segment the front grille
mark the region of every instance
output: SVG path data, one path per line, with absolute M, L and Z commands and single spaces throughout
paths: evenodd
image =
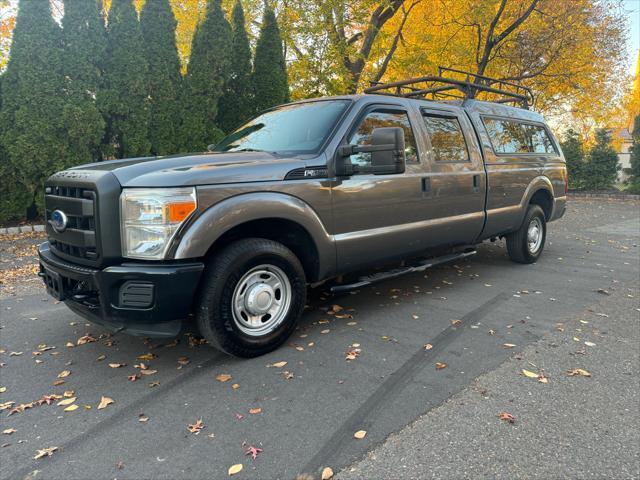
M 95 203 L 96 195 L 94 190 L 75 186 L 51 185 L 46 187 L 45 194 L 45 211 L 49 241 L 53 251 L 63 255 L 94 261 L 100 257 L 96 241 L 96 227 L 97 223 Z M 55 231 L 50 223 L 51 215 L 56 210 L 60 210 L 67 216 L 66 230 L 60 232 Z

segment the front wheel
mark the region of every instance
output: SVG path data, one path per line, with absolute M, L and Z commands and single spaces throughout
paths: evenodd
M 507 248 L 510 259 L 515 262 L 527 264 L 534 263 L 540 256 L 544 248 L 546 237 L 546 220 L 543 210 L 537 205 L 530 205 L 525 215 L 523 223 L 519 229 L 507 236 Z
M 241 357 L 255 357 L 276 349 L 291 335 L 304 308 L 306 296 L 306 282 L 303 268 L 295 254 L 282 244 L 266 239 L 252 238 L 235 241 L 213 257 L 206 270 L 196 315 L 197 322 L 200 332 L 211 345 L 229 354 Z

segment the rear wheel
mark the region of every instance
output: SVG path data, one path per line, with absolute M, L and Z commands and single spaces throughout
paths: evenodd
M 510 259 L 515 262 L 527 264 L 534 263 L 540 256 L 544 248 L 546 237 L 546 221 L 544 213 L 540 206 L 532 204 L 529 207 L 525 215 L 524 221 L 519 230 L 508 235 L 507 238 L 507 248 Z
M 295 254 L 282 244 L 270 240 L 255 238 L 234 242 L 212 258 L 206 271 L 196 316 L 201 334 L 215 347 L 229 354 L 241 357 L 255 357 L 276 349 L 291 335 L 304 308 L 306 295 L 306 282 L 303 268 Z

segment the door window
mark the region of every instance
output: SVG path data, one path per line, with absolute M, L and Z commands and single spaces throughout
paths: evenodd
M 405 140 L 405 154 L 407 163 L 418 163 L 418 158 L 415 138 L 407 113 L 402 111 L 392 110 L 375 110 L 370 112 L 362 119 L 355 132 L 350 139 L 349 143 L 353 145 L 371 145 L 372 141 L 372 133 L 375 128 L 388 127 L 398 127 L 403 129 Z M 351 155 L 351 160 L 352 164 L 366 166 L 371 164 L 371 153 L 361 153 Z
M 458 119 L 454 117 L 423 115 L 424 122 L 430 137 L 433 154 L 436 162 L 465 162 L 469 161 L 469 155 L 465 139 Z

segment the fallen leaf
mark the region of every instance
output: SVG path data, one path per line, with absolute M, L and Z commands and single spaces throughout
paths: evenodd
M 326 330 L 323 330 L 319 333 L 323 334 L 327 334 L 330 333 L 330 329 L 324 329 Z
M 189 364 L 190 362 L 189 358 L 184 356 L 178 358 L 178 362 L 179 364 L 184 366 Z
M 79 338 L 76 343 L 78 344 L 76 345 L 82 345 L 88 343 L 92 343 L 97 341 L 96 338 L 95 338 L 89 334 L 88 334 Z
M 343 309 L 344 308 L 339 305 L 333 305 L 331 311 L 335 312 L 339 312 L 343 310 Z
M 285 361 L 282 361 L 274 363 L 268 366 L 276 368 L 281 368 L 285 366 L 289 362 Z
M 260 454 L 263 450 L 260 448 L 249 445 L 245 451 L 245 455 L 250 455 L 254 461 L 257 457 L 259 453 Z
M 10 352 L 9 356 L 20 356 L 24 353 L 22 352 L 21 352 L 14 351 Z
M 362 439 L 366 436 L 367 432 L 364 430 L 360 430 L 354 433 L 354 438 L 358 439 L 358 440 Z
M 322 471 L 321 476 L 321 480 L 330 480 L 332 479 L 334 474 L 333 470 L 329 467 L 325 467 Z
M 251 408 L 250 410 L 249 408 L 249 413 L 252 414 L 260 414 L 262 412 L 262 408 Z
M 65 398 L 65 399 L 58 402 L 57 406 L 67 406 L 73 404 L 76 400 L 77 397 L 73 396 L 74 397 Z
M 188 431 L 192 433 L 197 434 L 206 427 L 203 423 L 202 419 L 200 418 L 193 424 L 189 424 L 187 428 L 188 428 Z
M 0 403 L 0 411 L 8 409 L 16 402 L 10 401 L 6 401 L 8 402 Z
M 7 388 L 5 387 L 0 387 L 0 393 L 3 393 L 7 391 Z
M 139 413 L 139 417 L 138 421 L 142 423 L 144 423 L 148 421 L 149 419 L 150 418 L 143 413 L 141 413 L 140 415 Z
M 44 457 L 51 456 L 54 452 L 58 450 L 58 447 L 48 447 L 37 451 L 36 455 L 33 458 L 37 460 Z
M 139 379 L 140 377 L 139 375 L 135 374 L 133 375 L 126 376 L 129 381 L 135 381 Z
M 501 420 L 506 421 L 513 424 L 516 420 L 515 416 L 507 412 L 501 412 L 497 415 L 500 419 Z
M 587 346 L 593 347 L 597 345 L 596 344 L 592 342 L 586 341 L 583 343 Z
M 293 379 L 294 378 L 294 374 L 291 372 L 287 371 L 283 371 L 282 373 L 283 377 L 287 380 Z
M 144 370 L 140 370 L 140 373 L 144 375 L 152 375 L 158 372 L 156 371 L 158 370 L 146 369 Z
M 108 364 L 110 368 L 120 368 L 126 365 L 127 364 L 115 363 L 110 363 Z
M 240 388 L 240 385 L 238 383 L 234 383 L 233 385 L 232 383 L 232 389 L 236 390 Z
M 447 367 L 447 364 L 445 363 L 440 362 L 436 362 L 435 367 L 438 370 L 443 369 Z
M 583 369 L 579 368 L 575 368 L 575 369 L 570 370 L 567 372 L 568 376 L 578 376 L 591 377 L 591 373 Z
M 149 361 L 157 357 L 152 353 L 147 353 L 138 356 L 137 359 L 145 361 Z
M 63 370 L 65 371 L 60 372 L 57 377 L 60 378 L 65 378 L 67 377 L 72 373 L 68 370 Z
M 114 401 L 112 398 L 103 396 L 102 395 L 101 400 L 97 408 L 99 409 L 103 409 L 107 407 L 109 405 L 115 402 Z
M 522 369 L 522 374 L 530 378 L 538 378 L 539 374 L 525 369 Z
M 431 350 L 433 347 L 433 345 L 429 343 L 428 343 L 424 345 L 424 349 L 427 350 Z
M 232 378 L 232 376 L 228 374 L 220 374 L 216 376 L 215 379 L 220 382 L 226 382 Z
M 359 357 L 361 350 L 358 348 L 350 348 L 345 354 L 345 360 L 349 361 L 354 360 Z
M 516 347 L 516 345 L 514 344 L 509 343 L 505 343 L 504 345 L 503 343 L 503 347 L 508 349 Z
M 73 404 L 65 408 L 64 411 L 73 411 L 79 408 L 77 404 Z
M 2 431 L 3 434 L 10 435 L 16 432 L 17 430 L 13 428 L 9 428 Z
M 68 398 L 73 397 L 75 392 L 74 391 L 68 390 L 63 393 L 63 397 Z
M 236 464 L 229 467 L 228 471 L 228 475 L 231 476 L 232 476 L 242 471 L 243 467 L 243 465 L 241 464 Z
M 454 325 L 458 325 L 462 323 L 462 321 L 458 319 L 457 319 L 450 320 L 451 324 Z

